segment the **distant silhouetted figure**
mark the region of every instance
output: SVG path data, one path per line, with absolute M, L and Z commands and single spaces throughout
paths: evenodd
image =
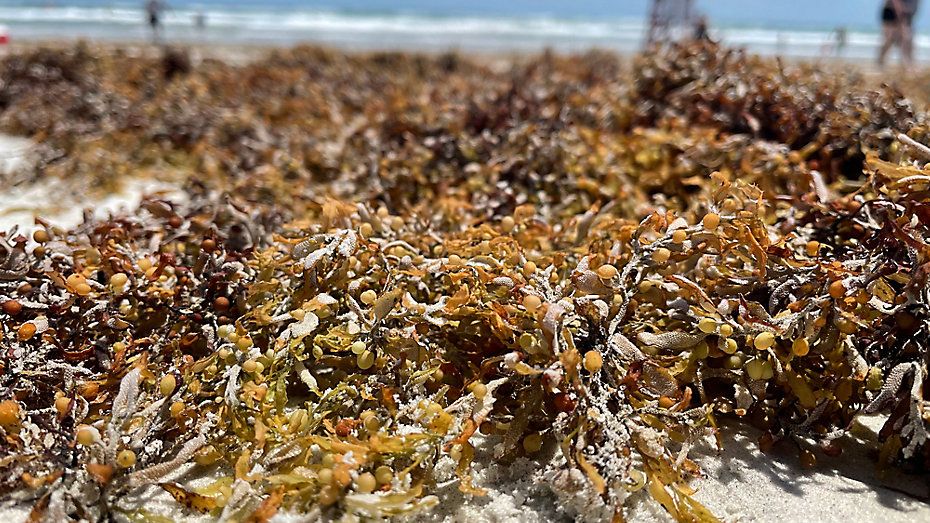
M 695 41 L 706 42 L 711 42 L 712 40 L 709 33 L 709 25 L 708 20 L 706 16 L 700 16 L 694 26 L 693 38 Z
M 151 29 L 154 42 L 159 42 L 161 39 L 162 23 L 162 14 L 165 9 L 165 4 L 160 0 L 148 0 L 146 4 L 146 11 L 150 28 Z
M 776 56 L 783 56 L 786 52 L 788 41 L 784 34 L 780 30 L 776 34 Z
M 846 47 L 848 43 L 848 35 L 846 27 L 838 27 L 835 31 L 835 51 L 837 56 L 840 56 L 844 54 Z
M 653 0 L 649 18 L 649 28 L 646 39 L 646 46 L 672 39 L 672 32 L 674 28 L 684 26 L 693 27 L 695 13 L 693 9 L 694 0 Z
M 919 0 L 884 0 L 881 16 L 882 22 L 882 42 L 879 52 L 878 61 L 879 65 L 884 65 L 888 53 L 892 47 L 896 46 L 900 49 L 902 61 L 905 65 L 913 65 L 913 21 L 919 6 Z
M 835 29 L 831 35 L 830 40 L 823 45 L 821 49 L 821 54 L 825 56 L 832 55 L 836 57 L 843 57 L 848 41 L 848 33 L 846 27 L 840 26 Z
M 194 17 L 194 24 L 196 29 L 201 32 L 206 29 L 207 21 L 206 13 L 202 11 L 198 11 Z

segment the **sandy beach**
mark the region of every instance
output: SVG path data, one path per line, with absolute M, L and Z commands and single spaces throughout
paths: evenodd
M 363 113 L 377 124 L 357 122 L 353 123 L 351 113 L 340 114 L 336 109 L 324 109 L 324 101 L 336 106 L 333 100 L 313 90 L 318 88 L 312 81 L 296 82 L 294 89 L 306 89 L 304 96 L 311 97 L 318 103 L 307 112 L 317 111 L 315 125 L 322 129 L 324 119 L 339 121 L 335 132 L 328 128 L 299 148 L 286 139 L 291 135 L 268 137 L 276 131 L 270 122 L 285 121 L 296 130 L 300 127 L 289 119 L 292 110 L 276 107 L 262 109 L 268 113 L 259 118 L 240 107 L 221 107 L 229 113 L 243 109 L 243 114 L 217 124 L 221 117 L 213 113 L 199 114 L 183 105 L 184 96 L 179 95 L 172 110 L 183 116 L 165 123 L 153 118 L 153 122 L 192 137 L 189 145 L 175 147 L 170 139 L 153 132 L 152 143 L 159 143 L 160 149 L 139 141 L 127 131 L 113 132 L 108 128 L 94 131 L 86 141 L 70 143 L 58 136 L 52 137 L 68 144 L 70 157 L 79 158 L 92 168 L 77 162 L 68 177 L 36 175 L 35 165 L 36 137 L 0 135 L 0 170 L 4 179 L 11 181 L 0 195 L 0 229 L 9 230 L 14 227 L 29 233 L 36 229 L 35 218 L 40 217 L 61 231 L 89 224 L 100 226 L 112 217 L 128 220 L 140 213 L 139 206 L 153 200 L 172 202 L 163 206 L 173 213 L 208 193 L 221 202 L 217 195 L 246 195 L 242 200 L 250 205 L 275 201 L 269 194 L 292 198 L 297 201 L 288 216 L 294 223 L 302 224 L 302 212 L 309 216 L 322 205 L 323 196 L 373 193 L 372 201 L 380 202 L 381 194 L 398 194 L 428 176 L 407 165 L 394 166 L 400 172 L 413 172 L 408 180 L 395 186 L 375 187 L 377 177 L 363 172 L 342 149 L 354 141 L 369 142 L 383 148 L 396 147 L 405 154 L 416 156 L 401 145 L 390 144 L 373 130 L 364 135 L 356 134 L 367 125 L 380 131 L 398 129 L 397 143 L 422 141 L 434 148 L 431 138 L 413 137 L 419 130 L 413 116 L 407 121 L 393 121 L 370 115 L 387 105 L 378 100 Z M 857 418 L 848 433 L 837 441 L 844 451 L 838 456 L 819 455 L 816 467 L 802 467 L 798 455 L 798 448 L 789 440 L 778 442 L 769 453 L 762 453 L 757 442 L 766 432 L 745 422 L 727 419 L 720 431 L 726 444 L 718 451 L 713 436 L 705 434 L 695 441 L 690 457 L 700 468 L 702 476 L 690 482 L 696 490 L 693 498 L 702 503 L 715 515 L 725 521 L 815 521 L 844 523 L 848 521 L 884 521 L 889 523 L 930 520 L 930 483 L 926 474 L 910 474 L 899 468 L 877 465 L 882 442 L 877 434 L 889 413 L 879 415 Z M 577 513 L 546 486 L 545 469 L 546 465 L 561 466 L 560 450 L 556 441 L 547 441 L 538 455 L 522 456 L 509 466 L 497 466 L 494 447 L 501 443 L 501 433 L 488 437 L 479 434 L 474 441 L 477 455 L 471 476 L 474 487 L 487 489 L 487 496 L 463 494 L 460 488 L 461 476 L 455 473 L 456 462 L 443 451 L 437 450 L 436 477 L 430 480 L 431 495 L 438 498 L 437 507 L 408 518 L 417 521 L 455 522 L 546 521 L 580 519 L 599 520 L 597 516 Z M 166 492 L 154 484 L 131 492 L 129 505 L 145 507 L 149 514 L 163 516 L 171 520 L 210 521 L 227 513 L 221 508 L 208 515 L 196 515 L 179 504 Z M 203 61 L 216 60 L 234 66 L 263 65 L 272 48 L 263 46 L 224 46 L 206 45 L 187 48 L 195 71 Z M 624 506 L 626 519 L 633 522 L 675 521 L 666 509 L 643 489 L 631 494 Z M 533 62 L 537 58 L 513 54 L 488 53 L 462 56 L 462 60 L 486 70 L 486 74 L 504 78 L 518 63 Z M 168 477 L 194 490 L 211 486 L 224 472 L 207 472 L 203 468 L 187 464 Z M 31 505 L 24 501 L 31 496 L 26 491 L 0 498 L 0 515 L 11 521 L 28 521 Z M 117 49 L 131 57 L 146 58 L 157 64 L 162 50 L 147 45 L 108 43 L 95 48 L 95 53 L 105 56 Z M 302 521 L 319 519 L 322 513 L 313 511 L 294 511 L 282 508 L 271 521 Z M 67 42 L 15 43 L 7 52 L 15 55 L 29 52 L 38 46 L 67 49 L 72 45 Z M 454 170 L 471 173 L 482 172 L 478 161 L 467 158 L 469 151 L 463 146 L 462 158 L 454 158 Z M 622 111 L 620 105 L 605 110 L 611 100 L 605 97 L 595 117 L 580 112 L 574 117 L 580 120 L 586 118 L 606 120 L 613 116 L 610 111 Z M 643 133 L 635 147 L 660 149 L 666 146 L 661 136 Z M 538 172 L 530 170 L 525 182 L 536 191 L 543 192 L 553 182 L 540 180 Z M 193 95 L 206 98 L 209 94 L 208 79 L 183 86 Z M 885 78 L 882 73 L 868 66 L 856 69 L 872 86 Z M 121 173 L 117 168 L 110 174 L 106 169 L 125 161 L 135 161 L 142 167 L 136 172 Z M 692 137 L 688 136 L 674 146 L 685 150 L 686 165 L 691 166 L 707 160 L 687 156 Z M 113 191 L 90 190 L 86 180 L 74 173 L 93 174 L 101 187 L 119 187 Z M 368 170 L 389 169 L 390 154 L 364 165 Z M 598 155 L 621 157 L 628 151 L 612 151 L 609 155 L 602 150 L 616 145 L 607 139 L 595 149 Z M 244 211 L 216 210 L 190 212 L 190 216 L 220 216 Z M 431 69 L 418 62 L 411 65 L 398 57 L 405 74 L 417 75 L 416 68 Z M 848 72 L 857 67 L 848 62 L 830 62 L 826 69 Z M 468 82 L 480 83 L 470 77 L 456 79 L 455 89 L 478 89 Z M 455 97 L 438 88 L 420 93 L 423 100 L 431 96 L 440 99 L 444 96 Z M 290 229 L 275 232 L 296 244 L 302 236 Z M 514 105 L 508 109 L 530 120 L 536 116 L 532 111 Z M 385 98 L 401 105 L 402 95 L 385 87 Z M 247 78 L 256 85 L 266 81 L 268 72 L 258 72 Z M 203 118 L 215 118 L 209 123 L 222 131 L 196 128 Z M 501 187 L 484 200 L 476 200 L 475 205 L 493 200 L 493 195 L 506 191 L 506 183 L 498 181 Z M 571 69 L 571 58 L 563 63 L 532 66 Z M 389 226 L 401 230 L 403 209 L 395 209 L 397 220 Z M 151 210 L 155 205 L 150 204 L 146 220 L 169 219 Z M 472 126 L 482 118 L 492 122 L 495 115 L 489 114 L 472 115 Z M 262 121 L 255 129 L 241 130 L 237 126 L 247 127 L 242 121 Z M 225 70 L 209 70 L 209 81 L 216 81 Z M 511 194 L 509 206 L 516 207 L 512 202 L 523 203 L 526 197 Z M 456 110 L 461 101 L 457 99 L 442 108 L 449 111 Z M 503 159 L 495 158 L 494 170 L 509 166 Z M 98 157 L 81 157 L 87 151 L 96 151 L 96 147 L 102 147 Z M 598 168 L 609 169 L 621 160 L 610 159 Z M 628 166 L 645 165 L 648 161 L 637 156 Z M 320 52 L 321 62 L 342 60 Z M 147 77 L 145 70 L 127 72 L 139 79 Z M 618 176 L 630 183 L 627 172 L 611 172 L 611 176 Z M 411 112 L 426 119 L 431 118 L 426 109 Z M 272 218 L 261 217 L 270 225 L 283 220 L 276 216 Z M 166 92 L 181 87 L 167 83 L 162 86 Z M 431 53 L 429 59 L 440 63 L 444 57 Z M 582 79 L 595 85 L 599 80 L 593 75 Z M 296 157 L 297 151 L 307 154 L 300 161 L 286 156 Z M 100 90 L 113 89 L 108 78 Z M 584 184 L 585 190 L 597 195 L 596 189 Z M 100 159 L 112 153 L 114 160 L 106 162 Z M 110 111 L 125 110 L 114 102 Z M 377 64 L 392 58 L 371 58 Z M 115 388 L 120 381 L 111 379 L 108 385 Z M 324 191 L 316 184 L 333 184 Z M 48 411 L 53 407 L 43 406 L 34 409 Z M 572 143 L 563 147 L 568 150 L 579 145 Z M 668 164 L 662 164 L 665 171 L 674 170 Z M 430 76 L 432 82 L 441 83 L 436 76 Z M 502 353 L 493 363 L 505 360 Z M 102 136 L 112 141 L 102 145 Z M 533 248 L 544 251 L 544 243 Z M 170 236 L 163 231 L 154 237 Z M 507 423 L 512 421 L 513 415 L 508 412 Z M 531 142 L 526 147 L 543 147 Z M 358 66 L 352 61 L 346 70 Z M 804 173 L 809 173 L 810 167 L 803 165 Z M 279 82 L 294 81 L 288 76 Z M 580 215 L 586 210 L 571 209 Z M 257 475 L 262 469 L 257 466 L 253 470 Z M 527 77 L 537 73 L 532 67 Z M 276 418 L 279 427 L 286 423 Z M 137 132 L 131 124 L 125 128 Z M 655 402 L 664 401 L 656 394 Z M 176 370 L 180 367 L 170 363 L 170 367 Z M 266 357 L 260 353 L 252 359 Z M 506 81 L 494 78 L 504 86 Z M 214 109 L 208 102 L 202 106 Z M 679 132 L 673 123 L 669 128 Z M 443 199 L 442 205 L 453 205 Z M 257 222 L 257 216 L 246 219 Z M 380 80 L 371 80 L 377 87 Z M 837 181 L 836 188 L 845 187 Z M 569 94 L 559 93 L 568 100 Z M 359 475 L 353 471 L 355 482 Z M 453 67 L 447 64 L 434 67 Z M 346 104 L 359 103 L 355 99 Z M 221 150 L 218 143 L 229 150 Z M 549 203 L 538 205 L 544 209 Z M 118 89 L 129 89 L 121 84 Z M 402 154 L 392 150 L 391 154 Z M 605 81 L 612 88 L 617 87 Z

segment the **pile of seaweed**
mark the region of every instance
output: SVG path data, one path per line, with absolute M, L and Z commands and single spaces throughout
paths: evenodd
M 437 503 L 438 465 L 450 462 L 461 491 L 483 495 L 471 472 L 477 444 L 489 448 L 497 467 L 527 456 L 539 463 L 534 479 L 561 499 L 566 514 L 588 520 L 622 519 L 627 501 L 642 490 L 682 522 L 715 519 L 694 497 L 688 480 L 700 475 L 700 456 L 690 452 L 697 441 L 716 436 L 720 418 L 738 418 L 765 430 L 759 447 L 795 445 L 805 466 L 815 467 L 818 453 L 841 454 L 839 440 L 860 413 L 885 413 L 879 456 L 882 465 L 925 469 L 930 463 L 925 392 L 930 324 L 930 175 L 925 118 L 891 88 L 874 89 L 859 78 L 784 65 L 712 46 L 677 46 L 656 50 L 626 66 L 611 53 L 521 58 L 505 69 L 452 55 L 344 54 L 310 48 L 276 51 L 248 66 L 191 60 L 180 51 L 149 57 L 81 47 L 16 54 L 2 61 L 0 127 L 33 135 L 44 147 L 33 177 L 68 176 L 108 191 L 125 178 L 173 173 L 185 198 L 148 197 L 136 210 L 63 230 L 42 220 L 29 236 L 14 230 L 0 237 L 0 484 L 7 503 L 30 506 L 34 520 L 107 519 L 158 521 L 138 492 L 158 484 L 188 509 L 227 519 L 265 521 L 281 510 L 319 518 L 382 518 L 428 510 Z M 218 478 L 198 489 L 172 479 L 186 465 Z

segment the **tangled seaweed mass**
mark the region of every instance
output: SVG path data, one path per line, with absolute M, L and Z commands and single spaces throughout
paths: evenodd
M 862 413 L 885 413 L 879 458 L 883 465 L 925 469 L 930 463 L 925 392 L 930 330 L 930 170 L 925 116 L 891 88 L 870 89 L 862 79 L 768 61 L 711 46 L 667 48 L 624 65 L 610 54 L 526 58 L 503 70 L 455 56 L 349 55 L 307 48 L 273 52 L 263 61 L 237 66 L 210 60 L 194 63 L 181 51 L 150 59 L 82 47 L 9 56 L 2 63 L 0 127 L 42 143 L 34 178 L 61 176 L 86 178 L 89 190 L 110 190 L 128 176 L 166 176 L 179 181 L 182 196 L 146 198 L 137 210 L 64 230 L 42 221 L 31 236 L 11 231 L 0 239 L 2 347 L 0 361 L 0 488 L 40 520 L 158 520 L 131 493 L 160 485 L 192 514 L 264 522 L 280 510 L 324 518 L 381 518 L 429 510 L 436 504 L 437 464 L 450 461 L 462 492 L 483 494 L 471 471 L 479 441 L 500 465 L 528 455 L 538 463 L 536 481 L 559 497 L 567 514 L 590 520 L 621 520 L 629 497 L 642 489 L 679 521 L 713 521 L 715 516 L 692 497 L 689 481 L 701 472 L 692 444 L 715 434 L 721 418 L 740 418 L 764 431 L 759 446 L 795 445 L 805 466 L 843 450 L 837 440 Z M 199 489 L 167 479 L 184 465 L 213 473 L 217 481 Z

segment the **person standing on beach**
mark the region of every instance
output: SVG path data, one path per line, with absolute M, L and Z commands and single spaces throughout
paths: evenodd
M 199 32 L 203 32 L 206 28 L 207 22 L 206 13 L 201 10 L 195 14 L 194 19 L 194 26 Z
M 693 40 L 701 42 L 712 42 L 709 32 L 709 23 L 706 16 L 702 15 L 697 20 L 694 26 L 693 35 Z
M 883 41 L 879 51 L 878 64 L 883 67 L 888 53 L 893 46 L 897 46 L 900 50 L 903 63 L 909 66 L 913 64 L 913 20 L 918 10 L 919 0 L 885 0 L 883 6 L 881 17 L 882 21 L 882 35 Z
M 668 42 L 673 39 L 674 29 L 693 26 L 695 21 L 694 0 L 652 0 L 652 5 L 648 19 L 649 25 L 645 43 L 647 47 L 655 44 Z
M 161 15 L 165 8 L 164 3 L 160 0 L 148 0 L 146 4 L 146 10 L 150 27 L 152 31 L 153 41 L 157 43 L 161 40 L 161 34 L 162 26 Z
M 848 43 L 848 36 L 846 27 L 841 26 L 836 29 L 834 33 L 835 39 L 835 45 L 834 47 L 835 55 L 839 57 L 843 56 Z

